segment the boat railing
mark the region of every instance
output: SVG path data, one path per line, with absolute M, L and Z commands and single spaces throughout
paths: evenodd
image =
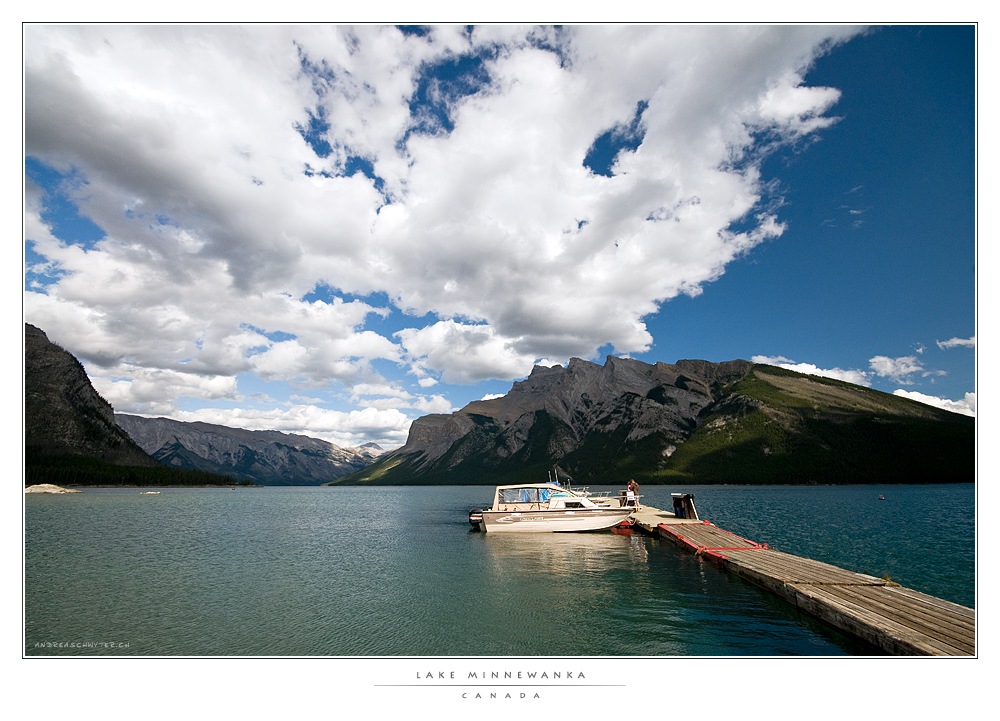
M 585 497 L 593 501 L 596 499 L 600 506 L 602 501 L 612 503 L 617 501 L 620 507 L 633 507 L 637 509 L 642 509 L 639 500 L 642 496 L 634 493 L 630 496 L 628 490 L 614 491 L 605 491 L 591 492 L 587 486 L 580 487 L 566 486 L 565 490 L 574 495 Z

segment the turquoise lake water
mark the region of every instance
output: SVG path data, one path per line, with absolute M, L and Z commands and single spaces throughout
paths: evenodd
M 220 656 L 792 656 L 869 655 L 875 651 L 812 620 L 772 596 L 662 540 L 637 534 L 489 534 L 470 531 L 468 509 L 489 504 L 493 487 L 162 489 L 160 495 L 141 495 L 138 489 L 85 489 L 81 495 L 25 495 L 25 655 Z M 776 549 L 881 577 L 971 607 L 975 606 L 975 486 L 971 484 L 922 486 L 754 487 L 726 486 L 642 487 L 643 503 L 669 509 L 671 492 L 693 492 L 702 519 Z

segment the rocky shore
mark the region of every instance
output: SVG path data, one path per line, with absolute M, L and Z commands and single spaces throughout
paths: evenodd
M 25 493 L 51 493 L 55 494 L 76 493 L 81 493 L 81 491 L 74 489 L 69 489 L 51 484 L 37 484 L 25 488 Z

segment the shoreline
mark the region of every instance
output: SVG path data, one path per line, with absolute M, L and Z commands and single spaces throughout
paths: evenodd
M 223 489 L 228 488 L 232 489 L 243 488 L 259 488 L 265 486 L 259 485 L 241 485 L 239 484 L 229 485 L 133 485 L 125 484 L 121 485 L 117 484 L 113 485 L 86 485 L 72 486 L 59 491 L 46 491 L 42 490 L 30 491 L 31 488 L 37 488 L 41 486 L 50 486 L 54 488 L 62 488 L 51 484 L 35 484 L 37 485 L 25 487 L 25 492 L 37 493 L 82 492 L 82 490 L 71 490 L 75 489 L 100 488 L 149 488 L 153 489 L 158 488 L 218 488 Z

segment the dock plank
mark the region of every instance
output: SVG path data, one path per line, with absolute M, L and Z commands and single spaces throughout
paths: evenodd
M 670 526 L 669 532 L 687 541 L 690 546 L 712 549 L 724 549 L 743 548 L 750 549 L 760 547 L 756 543 L 713 525 L 701 523 L 697 525 Z
M 975 627 L 964 626 L 938 613 L 929 612 L 927 607 L 919 606 L 901 606 L 894 602 L 898 600 L 885 592 L 886 588 L 856 587 L 846 587 L 842 586 L 826 589 L 833 595 L 863 607 L 869 612 L 899 623 L 914 631 L 968 653 L 974 652 L 974 643 L 971 639 Z
M 899 587 L 886 586 L 885 590 L 892 593 L 884 594 L 886 600 L 881 601 L 892 608 L 899 609 L 917 618 L 925 619 L 930 622 L 945 622 L 959 630 L 973 631 L 975 627 L 975 619 L 962 614 L 955 614 L 931 601 L 938 600 L 928 596 L 923 599 L 912 598 L 895 592 Z
M 836 587 L 805 585 L 794 587 L 797 592 L 795 602 L 796 607 L 841 630 L 848 632 L 893 655 L 966 655 L 963 651 L 913 630 L 906 625 L 872 612 L 868 608 L 837 596 L 835 592 Z
M 826 595 L 827 599 L 832 598 L 853 610 L 856 620 L 882 628 L 889 628 L 893 637 L 908 643 L 921 652 L 933 655 L 973 655 L 975 651 L 974 632 L 965 631 L 959 634 L 948 634 L 946 624 L 930 625 L 920 622 L 910 615 L 901 615 L 898 610 L 884 604 L 874 603 L 872 598 L 859 598 L 857 594 L 846 593 L 843 587 L 811 587 L 801 589 L 817 597 Z M 885 639 L 879 639 L 879 645 L 885 647 Z M 884 597 L 886 590 L 879 589 Z
M 935 606 L 948 613 L 970 620 L 975 624 L 976 613 L 975 609 L 970 608 L 911 589 L 901 586 L 893 586 L 893 592 L 912 599 L 916 599 Z
M 827 563 L 799 557 L 768 549 L 768 553 L 750 553 L 738 551 L 731 552 L 727 555 L 733 561 L 763 573 L 772 575 L 786 583 L 839 584 L 869 585 L 882 586 L 887 585 L 887 581 L 869 575 L 856 573 Z

